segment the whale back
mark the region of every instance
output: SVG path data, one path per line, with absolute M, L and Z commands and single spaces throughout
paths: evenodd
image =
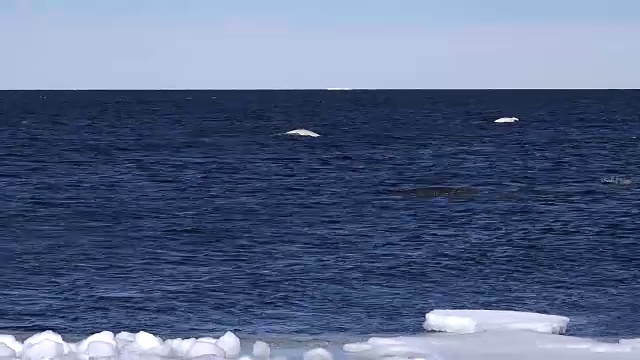
M 503 117 L 494 121 L 494 123 L 513 123 L 518 121 L 520 120 L 516 117 Z
M 473 187 L 460 187 L 438 186 L 431 186 L 427 187 L 423 187 L 404 189 L 391 189 L 390 192 L 392 195 L 407 196 L 422 198 L 451 197 L 458 197 L 471 196 L 479 194 L 479 190 Z
M 305 129 L 294 129 L 283 134 L 290 135 L 306 136 L 315 137 L 319 137 L 320 135 L 312 131 Z

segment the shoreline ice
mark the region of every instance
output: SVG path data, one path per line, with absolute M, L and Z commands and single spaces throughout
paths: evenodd
M 259 340 L 252 343 L 242 342 L 233 332 L 227 332 L 218 338 L 213 337 L 164 339 L 144 331 L 136 333 L 122 332 L 117 334 L 107 331 L 94 334 L 78 342 L 67 342 L 61 335 L 51 331 L 45 331 L 33 335 L 21 342 L 12 335 L 0 335 L 0 359 L 41 360 L 47 359 L 56 360 L 152 360 L 185 359 L 210 360 L 237 359 L 242 360 L 283 360 L 287 359 L 320 360 L 346 359 L 350 358 L 369 359 L 420 360 L 475 359 L 485 360 L 506 359 L 550 360 L 557 359 L 581 360 L 598 359 L 640 359 L 640 339 L 621 339 L 616 343 L 563 335 L 569 322 L 568 317 L 525 312 L 488 310 L 434 310 L 425 315 L 425 329 L 439 331 L 407 336 L 381 337 L 372 337 L 360 342 L 338 341 L 321 346 L 317 344 L 275 345 Z

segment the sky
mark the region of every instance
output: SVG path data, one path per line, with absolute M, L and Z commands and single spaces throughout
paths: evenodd
M 0 0 L 0 89 L 307 89 L 337 87 L 380 89 L 614 88 L 640 88 L 640 0 Z

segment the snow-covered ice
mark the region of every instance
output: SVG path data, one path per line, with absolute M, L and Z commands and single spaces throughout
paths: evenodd
M 426 314 L 423 326 L 426 330 L 441 331 L 455 333 L 470 333 L 489 330 L 527 330 L 544 333 L 561 334 L 565 332 L 569 322 L 569 318 L 562 316 L 540 314 L 536 313 L 496 310 L 435 310 Z
M 258 359 L 269 359 L 270 355 L 270 345 L 265 342 L 259 340 L 254 343 L 253 348 L 253 356 Z
M 599 342 L 594 340 L 553 334 L 547 334 L 528 331 L 509 331 L 500 330 L 468 334 L 440 334 L 387 338 L 371 338 L 367 342 L 368 347 L 364 347 L 354 353 L 360 358 L 378 359 L 382 358 L 423 359 L 446 360 L 450 359 L 463 360 L 505 360 L 509 359 L 540 360 L 549 360 L 632 359 L 640 357 L 640 352 L 627 345 Z M 343 346 L 344 351 L 353 351 L 355 343 Z
M 304 353 L 303 358 L 303 360 L 333 360 L 333 358 L 332 354 L 327 351 L 326 349 L 320 348 L 315 348 Z
M 640 350 L 640 338 L 635 338 L 631 339 L 621 339 L 619 340 L 619 344 L 632 347 L 633 348 L 638 348 L 639 352 Z
M 0 354 L 6 353 L 7 350 L 3 350 L 3 347 L 7 349 L 9 349 L 16 353 L 18 353 L 22 352 L 23 346 L 22 342 L 17 341 L 15 337 L 12 335 L 0 335 Z M 0 355 L 1 358 L 4 355 Z
M 279 341 L 274 345 L 260 340 L 242 342 L 233 332 L 227 332 L 218 337 L 183 338 L 165 339 L 145 331 L 134 333 L 123 332 L 117 334 L 107 331 L 94 334 L 78 342 L 68 342 L 60 335 L 51 331 L 35 334 L 21 342 L 12 335 L 0 335 L 0 360 L 94 360 L 222 360 L 229 359 L 252 360 L 338 360 L 354 358 L 361 359 L 427 360 L 505 360 L 509 359 L 528 360 L 581 360 L 602 359 L 613 360 L 640 359 L 640 338 L 621 339 L 617 342 L 604 342 L 593 339 L 562 335 L 566 329 L 569 319 L 563 316 L 539 314 L 526 312 L 486 310 L 434 310 L 425 315 L 425 327 L 441 332 L 426 332 L 419 335 L 391 337 L 373 337 L 356 341 L 333 340 L 322 345 L 307 343 Z

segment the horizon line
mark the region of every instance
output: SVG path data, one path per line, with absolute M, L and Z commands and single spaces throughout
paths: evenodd
M 558 91 L 597 90 L 602 91 L 613 90 L 625 90 L 629 91 L 640 90 L 640 87 L 635 88 L 617 87 L 552 87 L 548 88 L 540 87 L 504 87 L 488 88 L 471 87 L 469 88 L 0 88 L 0 91 L 329 91 L 333 92 L 364 91 L 506 91 Z

